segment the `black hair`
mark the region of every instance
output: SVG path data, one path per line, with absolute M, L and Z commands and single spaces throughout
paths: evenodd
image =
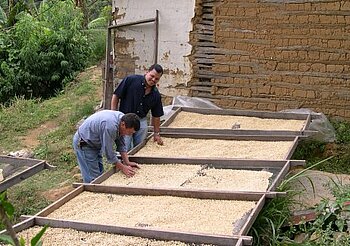
M 157 64 L 154 64 L 150 66 L 148 70 L 148 71 L 152 71 L 153 69 L 159 74 L 163 75 L 163 69 L 161 65 Z
M 123 115 L 121 119 L 125 124 L 125 127 L 128 128 L 132 128 L 136 131 L 138 131 L 140 128 L 140 117 L 133 113 L 128 113 L 124 115 Z

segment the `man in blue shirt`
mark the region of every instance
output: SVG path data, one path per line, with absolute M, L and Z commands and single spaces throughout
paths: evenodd
M 135 146 L 142 142 L 146 137 L 148 128 L 147 121 L 147 115 L 149 111 L 151 111 L 152 117 L 152 124 L 154 128 L 154 141 L 161 145 L 164 144 L 159 134 L 160 130 L 160 118 L 164 113 L 160 94 L 156 86 L 163 74 L 163 68 L 158 64 L 153 64 L 144 75 L 130 75 L 123 79 L 115 90 L 111 102 L 111 110 L 118 110 L 124 113 L 136 113 L 140 118 L 140 130 L 135 133 L 132 138 L 128 138 L 127 142 L 132 142 L 129 147 Z
M 125 144 L 124 138 L 129 135 L 130 136 L 140 128 L 140 124 L 139 117 L 135 114 L 131 113 L 125 114 L 118 111 L 106 110 L 102 110 L 88 117 L 78 129 L 73 138 L 73 145 L 84 182 L 89 183 L 95 179 L 103 173 L 102 154 L 105 154 L 108 162 L 113 164 L 127 176 L 130 177 L 134 175 L 136 171 L 132 168 L 139 168 L 138 164 L 134 162 L 130 162 L 127 152 L 128 148 Z M 121 155 L 123 163 L 118 159 L 113 146 L 115 142 L 117 144 L 117 148 Z

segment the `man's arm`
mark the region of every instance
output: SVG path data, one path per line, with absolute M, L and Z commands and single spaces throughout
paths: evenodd
M 111 110 L 118 110 L 119 98 L 117 95 L 113 94 L 111 101 Z
M 152 123 L 154 130 L 154 135 L 153 139 L 158 143 L 156 144 L 163 145 L 163 142 L 160 136 L 160 117 L 152 117 Z

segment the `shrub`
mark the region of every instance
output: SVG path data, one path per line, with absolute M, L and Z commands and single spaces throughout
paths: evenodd
M 64 85 L 74 77 L 76 72 L 82 70 L 85 66 L 91 51 L 86 37 L 81 29 L 82 15 L 80 11 L 74 7 L 74 3 L 70 1 L 56 1 L 54 2 L 42 2 L 38 17 L 34 17 L 27 13 L 23 12 L 17 16 L 18 20 L 14 26 L 0 34 L 0 103 L 5 103 L 15 96 L 24 96 L 25 98 L 36 97 L 47 98 L 54 95 L 58 91 L 62 89 Z

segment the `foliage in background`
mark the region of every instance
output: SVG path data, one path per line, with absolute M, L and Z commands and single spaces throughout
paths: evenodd
M 101 11 L 99 16 L 91 21 L 88 25 L 88 29 L 85 32 L 88 38 L 88 40 L 92 50 L 91 56 L 89 58 L 89 64 L 96 64 L 100 62 L 101 62 L 101 60 L 105 58 L 106 42 L 107 30 L 108 24 L 111 18 L 111 6 L 107 5 L 109 6 L 104 6 Z
M 330 157 L 326 159 L 314 164 L 311 166 L 298 172 L 290 177 L 288 177 L 282 181 L 277 190 L 277 191 L 282 192 L 286 192 L 286 196 L 280 196 L 273 199 L 267 201 L 265 205 L 255 221 L 250 232 L 254 239 L 254 245 L 272 245 L 270 246 L 286 245 L 291 242 L 290 238 L 290 232 L 285 229 L 289 223 L 291 213 L 291 209 L 297 202 L 295 198 L 297 194 L 301 193 L 303 191 L 296 191 L 291 187 L 291 183 L 301 177 L 306 177 L 305 172 L 317 166 L 327 162 L 334 157 Z
M 46 100 L 26 100 L 22 98 L 18 98 L 8 107 L 0 106 L 0 154 L 6 154 L 10 152 L 19 150 L 24 147 L 22 140 L 28 133 L 32 129 L 40 129 L 42 124 L 49 122 L 53 122 L 56 127 L 49 132 L 43 133 L 38 136 L 40 143 L 35 150 L 35 158 L 40 159 L 44 159 L 49 163 L 57 167 L 53 170 L 44 170 L 35 175 L 8 189 L 8 195 L 11 202 L 16 208 L 14 216 L 16 223 L 20 215 L 31 215 L 37 213 L 53 201 L 48 199 L 48 195 L 52 195 L 57 190 L 71 188 L 71 184 L 77 181 L 73 176 L 80 172 L 77 168 L 76 159 L 72 149 L 72 137 L 76 129 L 76 125 L 79 120 L 92 114 L 96 106 L 99 105 L 102 97 L 101 92 L 101 70 L 98 66 L 88 69 L 65 87 L 56 97 Z M 50 193 L 46 193 L 49 189 Z
M 37 97 L 46 98 L 52 96 L 63 88 L 66 83 L 72 80 L 78 71 L 82 70 L 85 66 L 91 51 L 87 38 L 81 28 L 82 18 L 81 12 L 76 9 L 72 1 L 52 1 L 41 3 L 38 17 L 34 17 L 24 10 L 16 16 L 17 20 L 16 24 L 10 29 L 6 29 L 0 33 L 0 103 L 7 103 L 15 96 L 23 96 L 26 98 Z

